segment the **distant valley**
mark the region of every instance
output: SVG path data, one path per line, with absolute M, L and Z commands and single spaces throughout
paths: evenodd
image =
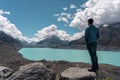
M 47 38 L 41 41 L 37 42 L 33 42 L 29 43 L 26 41 L 22 41 L 18 39 L 16 39 L 11 36 L 7 34 L 2 31 L 0 31 L 0 43 L 3 44 L 9 44 L 19 50 L 20 48 L 25 47 L 45 47 L 60 48 L 68 48 L 85 49 L 85 43 L 84 36 L 81 38 L 77 40 L 70 41 L 64 40 L 62 40 L 57 36 L 56 35 L 50 36 Z M 116 49 L 117 51 L 120 47 L 120 23 L 115 23 L 117 24 L 111 24 L 107 26 L 100 26 L 99 29 L 100 35 L 100 39 L 98 41 L 98 49 L 103 50 L 107 49 L 107 47 L 112 49 L 109 50 Z

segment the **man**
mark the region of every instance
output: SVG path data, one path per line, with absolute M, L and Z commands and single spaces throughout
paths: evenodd
M 85 34 L 85 39 L 87 46 L 88 51 L 91 58 L 92 65 L 90 70 L 89 68 L 88 71 L 96 72 L 97 71 L 99 67 L 98 66 L 98 60 L 96 52 L 97 45 L 97 41 L 99 37 L 99 32 L 98 28 L 96 28 L 93 24 L 94 20 L 92 18 L 88 19 L 88 26 L 90 26 L 86 29 Z

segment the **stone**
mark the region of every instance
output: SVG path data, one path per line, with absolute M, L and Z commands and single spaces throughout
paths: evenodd
M 46 66 L 42 64 L 44 63 L 39 62 L 35 63 L 33 63 L 23 66 L 20 67 L 18 71 L 17 71 L 11 76 L 6 80 L 51 80 L 51 77 L 50 72 L 46 67 Z
M 11 71 L 13 70 L 7 67 L 1 66 L 0 67 L 0 78 L 6 78 L 11 75 L 13 71 Z
M 59 80 L 95 80 L 96 76 L 96 73 L 92 72 L 90 72 L 85 68 L 73 67 L 71 67 L 67 69 L 61 73 L 61 79 Z

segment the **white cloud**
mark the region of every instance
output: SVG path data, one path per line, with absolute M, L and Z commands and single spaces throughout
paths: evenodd
M 19 39 L 22 35 L 22 33 L 18 30 L 14 24 L 10 23 L 10 22 L 7 18 L 2 16 L 1 14 L 0 16 L 0 30 L 3 31 L 8 34 L 14 37 L 14 38 L 18 38 L 19 36 Z
M 50 36 L 56 35 L 57 36 L 61 39 L 63 40 L 67 40 L 71 41 L 72 40 L 79 39 L 82 35 L 81 34 L 83 33 L 76 33 L 73 35 L 69 35 L 66 31 L 62 30 L 58 30 L 56 25 L 53 24 L 47 27 L 43 28 L 43 29 L 38 31 L 34 36 L 33 38 L 24 37 L 22 34 L 22 33 L 16 26 L 16 25 L 11 23 L 8 19 L 8 18 L 3 16 L 3 14 L 9 14 L 11 13 L 6 11 L 0 10 L 0 31 L 2 31 L 11 36 L 14 38 L 18 39 L 24 41 L 22 40 L 29 42 L 35 41 L 36 42 L 40 41 L 49 37 Z M 72 19 L 71 14 L 63 13 L 59 14 L 54 15 L 56 16 L 60 16 L 64 18 L 65 17 L 66 17 L 66 21 L 67 23 L 67 20 Z M 64 19 L 63 20 L 65 21 Z
M 84 35 L 85 31 L 81 31 L 83 32 L 76 33 L 72 35 L 71 40 L 76 40 L 82 38 Z
M 59 16 L 57 19 L 57 21 L 62 21 L 66 23 L 69 23 L 68 19 L 65 17 Z
M 10 13 L 11 12 L 7 11 L 0 10 L 0 15 L 5 14 L 11 15 L 10 14 Z
M 79 6 L 82 8 L 86 8 L 86 6 L 87 5 L 83 4 Z
M 80 12 L 83 10 L 80 8 L 75 11 Z
M 14 38 L 21 40 L 24 40 L 30 42 L 32 41 L 28 38 L 23 36 L 20 30 L 18 30 L 16 26 L 14 25 L 16 24 L 13 24 L 5 17 L 1 15 L 6 14 L 10 14 L 10 12 L 6 11 L 0 10 L 0 31 L 2 31 L 11 36 Z
M 70 6 L 71 9 L 77 8 L 76 5 L 72 4 Z
M 68 41 L 76 39 L 80 37 L 80 35 L 75 34 L 71 36 L 72 35 L 69 35 L 66 31 L 60 30 L 58 30 L 56 25 L 53 24 L 47 27 L 46 27 L 41 30 L 40 30 L 35 34 L 33 38 L 24 37 L 22 34 L 22 32 L 18 29 L 17 28 L 14 23 L 13 25 L 6 17 L 2 16 L 2 14 L 8 14 L 8 12 L 4 11 L 0 11 L 0 31 L 2 31 L 11 36 L 14 38 L 18 39 L 22 41 L 32 42 L 33 41 L 37 42 L 47 38 L 50 36 L 56 35 L 57 36 L 61 39 L 64 40 L 70 40 Z M 61 13 L 63 14 L 59 14 L 63 16 L 66 16 L 69 20 L 71 18 L 70 15 L 71 14 Z M 58 16 L 60 15 L 58 14 L 56 15 Z
M 57 17 L 57 21 L 61 22 L 68 23 L 74 18 L 73 16 L 75 15 L 72 14 L 63 12 L 60 14 L 54 14 L 55 17 Z M 65 23 L 65 25 L 66 25 L 66 24 Z
M 52 16 L 57 17 L 61 14 L 55 14 Z
M 63 10 L 66 11 L 67 9 L 67 7 L 63 7 Z
M 64 25 L 64 26 L 69 25 L 69 24 L 74 17 L 74 13 L 68 12 L 67 13 L 65 12 L 68 8 L 66 7 L 61 8 L 64 10 L 64 12 L 56 14 L 54 14 L 54 17 L 57 17 L 57 21 L 62 22 L 66 23 Z M 70 9 L 74 9 L 77 8 L 76 5 L 72 4 L 70 5 Z M 76 11 L 78 11 L 77 9 Z M 79 8 L 79 10 L 80 10 L 80 9 Z
M 39 38 L 39 42 L 40 41 L 49 37 L 50 36 L 56 35 L 57 36 L 61 39 L 66 40 L 67 40 L 68 36 L 69 38 L 69 33 L 68 35 L 65 31 L 61 30 L 58 30 L 56 25 L 53 24 L 49 26 L 44 28 L 43 29 L 38 31 L 35 35 L 36 36 Z
M 70 25 L 70 26 L 75 27 L 77 27 L 81 29 L 82 30 L 84 30 L 86 28 L 87 24 L 87 19 L 91 17 L 95 20 L 95 25 L 99 26 L 99 25 L 103 24 L 107 24 L 120 22 L 120 17 L 119 19 L 120 13 L 120 0 L 88 0 L 85 4 L 86 8 L 84 10 L 77 12 L 75 16 Z
M 66 31 L 62 30 L 58 30 L 56 25 L 53 24 L 49 26 L 44 28 L 43 29 L 38 31 L 35 35 L 36 36 L 40 39 L 38 41 L 44 40 L 45 39 L 49 37 L 50 36 L 56 35 L 57 36 L 61 39 L 64 40 L 69 40 L 69 41 L 78 39 L 82 37 L 83 36 L 83 32 L 81 33 L 76 33 L 73 35 L 72 36 L 67 33 Z

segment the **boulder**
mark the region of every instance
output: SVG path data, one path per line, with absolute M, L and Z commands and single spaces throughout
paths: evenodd
M 24 66 L 21 66 L 17 72 L 13 73 L 14 74 L 7 79 L 8 80 L 51 80 L 51 75 L 49 74 L 51 74 L 49 70 L 40 62 L 36 63 L 32 63 Z
M 90 72 L 85 68 L 73 67 L 71 67 L 67 69 L 61 73 L 61 80 L 95 80 L 96 76 L 96 73 L 92 72 Z
M 11 71 L 13 70 L 7 67 L 1 66 L 0 67 L 0 78 L 6 78 L 11 75 L 13 71 Z

